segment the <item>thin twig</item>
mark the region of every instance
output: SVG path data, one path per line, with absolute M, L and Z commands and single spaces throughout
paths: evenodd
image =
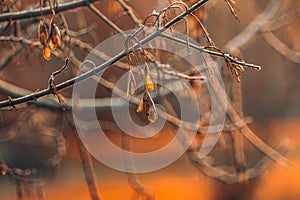
M 19 42 L 19 43 L 28 45 L 33 47 L 37 46 L 41 46 L 40 42 L 38 41 L 32 41 L 23 37 L 7 36 L 0 36 L 0 41 L 4 41 Z
M 98 24 L 94 23 L 90 25 L 85 28 L 83 28 L 77 31 L 69 30 L 69 33 L 71 37 L 76 38 L 77 38 L 89 33 L 94 30 L 97 26 L 97 25 Z
M 96 8 L 93 4 L 88 4 L 88 8 L 92 11 L 101 19 L 114 30 L 119 33 L 120 33 L 125 36 L 125 35 L 121 29 L 114 23 L 101 12 L 100 11 L 100 10 Z
M 225 54 L 220 52 L 214 51 L 212 51 L 205 47 L 198 46 L 194 44 L 190 43 L 190 47 L 204 53 L 208 53 L 207 54 L 219 57 L 222 57 L 227 59 L 231 62 L 235 63 L 239 65 L 251 68 L 258 70 L 261 70 L 261 66 L 260 66 L 253 64 L 246 63 L 242 61 L 240 61 L 236 59 L 229 54 Z M 181 44 L 185 44 L 186 46 L 187 42 L 186 41 L 169 35 L 167 34 L 162 33 L 161 36 L 168 39 L 175 41 Z
M 234 184 L 243 182 L 247 179 L 252 179 L 256 177 L 262 173 L 264 171 L 269 168 L 272 163 L 273 165 L 273 160 L 268 157 L 265 157 L 259 161 L 252 167 L 248 169 L 241 173 L 231 173 L 220 168 L 213 167 L 209 165 L 204 161 L 198 157 L 198 151 L 194 150 L 189 150 L 187 154 L 189 158 L 194 164 L 197 169 L 202 173 L 203 173 L 208 176 L 216 179 L 222 182 L 229 184 Z M 286 153 L 288 149 L 288 145 L 284 144 L 283 144 L 276 148 L 276 152 L 277 151 L 281 153 L 284 154 Z
M 135 24 L 138 28 L 139 27 L 142 25 L 141 21 L 136 15 L 133 10 L 129 5 L 124 2 L 126 1 L 120 0 L 116 0 L 121 6 L 122 8 L 127 14 Z
M 294 63 L 300 63 L 300 52 L 296 51 L 291 49 L 285 44 L 277 37 L 270 31 L 269 30 L 267 25 L 261 32 L 260 32 L 263 38 L 269 45 L 286 59 Z

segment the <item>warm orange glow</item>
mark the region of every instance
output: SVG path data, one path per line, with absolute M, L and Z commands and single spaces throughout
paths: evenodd
M 146 75 L 145 80 L 146 78 L 146 87 L 149 91 L 153 91 L 154 89 L 154 85 L 150 77 L 150 75 Z
M 52 39 L 51 39 L 49 43 L 50 48 L 53 50 L 57 49 L 56 48 L 56 43 L 54 43 Z
M 111 13 L 119 13 L 121 11 L 121 7 L 119 3 L 113 0 L 109 0 L 107 4 L 108 4 L 108 11 Z
M 60 36 L 58 35 L 56 35 L 55 38 L 58 46 L 62 46 L 62 42 Z
M 43 55 L 46 60 L 50 60 L 51 58 L 51 51 L 49 47 L 44 47 L 43 51 Z
M 6 175 L 7 171 L 5 169 L 1 169 L 1 173 L 4 177 Z

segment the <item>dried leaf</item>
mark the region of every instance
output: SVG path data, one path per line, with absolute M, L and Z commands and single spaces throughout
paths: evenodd
M 52 19 L 51 24 L 50 34 L 49 39 L 50 39 L 49 44 L 51 49 L 54 50 L 56 49 L 57 45 L 60 46 L 61 46 L 62 42 L 61 41 L 61 36 L 60 31 L 55 22 L 55 19 Z
M 55 50 L 56 49 L 56 45 L 52 40 L 52 38 L 49 43 L 50 48 L 51 50 Z
M 7 171 L 5 169 L 1 169 L 1 173 L 4 177 L 6 175 Z
M 147 114 L 147 118 L 148 122 L 152 123 L 156 121 L 157 120 L 157 116 L 156 112 L 154 108 L 151 108 L 149 114 Z
M 41 20 L 38 28 L 38 32 L 39 38 L 41 43 L 44 47 L 47 46 L 48 37 L 47 28 L 43 20 Z
M 43 51 L 43 55 L 45 60 L 50 60 L 51 58 L 51 51 L 49 47 L 47 46 L 45 47 L 44 47 Z
M 141 100 L 136 111 L 136 112 L 141 113 L 143 110 L 146 115 L 148 122 L 152 123 L 156 121 L 157 117 L 157 113 L 156 110 L 155 105 L 148 91 L 146 89 L 142 99 Z
M 147 74 L 145 78 L 146 82 L 146 87 L 149 91 L 153 91 L 154 89 L 154 85 L 151 79 L 149 74 Z
M 238 82 L 238 83 L 242 83 L 241 80 L 240 76 L 241 76 L 240 74 L 244 72 L 244 68 L 241 66 L 237 64 L 235 64 L 231 62 L 227 59 L 225 57 L 224 61 L 225 60 L 227 67 L 236 78 Z

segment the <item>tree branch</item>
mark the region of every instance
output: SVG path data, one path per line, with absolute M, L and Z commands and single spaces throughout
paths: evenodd
M 16 12 L 12 12 L 0 14 L 0 22 L 12 20 L 29 19 L 27 18 L 37 17 L 41 16 L 40 8 L 37 8 L 33 10 L 27 10 Z M 69 10 L 84 6 L 88 6 L 86 5 L 99 0 L 77 0 L 75 1 L 71 1 L 63 3 L 60 3 L 58 7 L 54 7 L 55 13 L 58 13 Z M 44 8 L 42 13 L 45 15 L 53 13 L 52 12 L 50 7 L 48 6 Z

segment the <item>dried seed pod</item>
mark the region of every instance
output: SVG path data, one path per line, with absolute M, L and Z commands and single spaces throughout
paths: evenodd
M 157 120 L 157 116 L 156 111 L 154 107 L 151 107 L 148 114 L 147 113 L 147 118 L 148 122 L 152 123 L 156 121 Z
M 51 58 L 51 51 L 49 47 L 48 46 L 48 45 L 44 47 L 43 50 L 43 56 L 45 60 L 50 60 Z
M 47 46 L 48 36 L 47 28 L 43 20 L 41 20 L 39 24 L 38 31 L 39 38 L 41 43 L 44 47 Z
M 137 108 L 136 112 L 139 112 L 137 113 L 144 111 L 144 112 L 146 115 L 148 122 L 150 122 L 151 123 L 156 121 L 157 117 L 155 105 L 147 89 L 145 89 L 145 92 L 142 99 L 141 100 Z
M 1 169 L 1 173 L 4 177 L 6 175 L 7 171 L 5 169 Z
M 128 98 L 129 94 L 132 96 L 134 96 L 136 93 L 136 84 L 134 76 L 131 71 L 129 71 L 127 83 L 127 90 L 126 94 Z
M 144 102 L 143 98 L 142 98 L 136 110 L 136 112 L 140 113 L 141 112 L 144 110 Z
M 61 46 L 62 45 L 61 38 L 61 36 L 59 28 L 57 26 L 55 21 L 56 21 L 54 17 L 51 22 L 50 34 L 49 39 L 49 45 L 52 50 L 55 50 L 58 44 L 58 46 Z
M 147 74 L 145 78 L 146 86 L 146 87 L 149 91 L 153 91 L 154 89 L 154 85 L 151 79 L 149 74 Z

